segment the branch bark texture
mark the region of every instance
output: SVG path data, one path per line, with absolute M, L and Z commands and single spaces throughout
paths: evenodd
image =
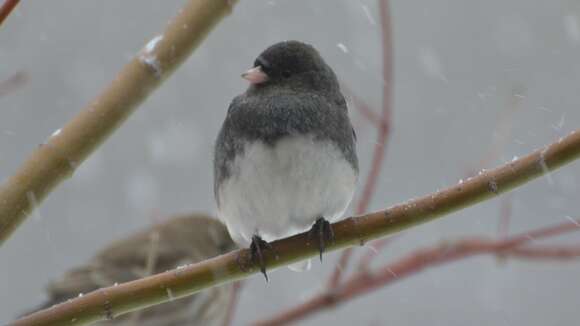
M 336 240 L 328 246 L 328 250 L 335 250 L 364 243 L 434 219 L 487 199 L 497 196 L 533 179 L 546 174 L 580 157 L 580 131 L 575 131 L 555 142 L 519 159 L 512 161 L 492 170 L 482 171 L 476 176 L 443 190 L 392 207 L 385 210 L 346 219 L 333 225 Z M 16 321 L 14 325 L 69 325 L 87 323 L 113 317 L 153 305 L 189 295 L 209 287 L 244 278 L 260 270 L 252 261 L 248 249 L 242 249 L 199 263 L 138 280 L 98 290 L 48 309 L 35 313 Z M 303 233 L 271 243 L 273 250 L 267 251 L 264 256 L 267 266 L 272 269 L 318 255 L 317 245 L 311 242 L 307 233 Z
M 0 187 L 0 244 L 6 240 L 33 209 L 62 181 L 72 175 L 77 166 L 89 156 L 134 110 L 144 100 L 175 70 L 202 41 L 215 24 L 230 12 L 235 0 L 190 0 L 175 18 L 171 20 L 163 34 L 152 39 L 119 73 L 106 89 L 83 110 L 61 129 L 57 130 L 46 142 L 33 151 L 17 172 Z

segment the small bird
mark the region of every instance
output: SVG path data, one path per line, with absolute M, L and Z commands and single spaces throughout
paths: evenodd
M 114 242 L 99 252 L 85 265 L 69 270 L 58 280 L 51 283 L 47 290 L 49 297 L 48 301 L 33 311 L 44 309 L 91 291 L 119 283 L 126 282 L 175 268 L 182 265 L 193 263 L 233 250 L 235 246 L 224 225 L 217 220 L 201 214 L 192 214 L 173 217 L 165 222 L 153 226 L 119 241 Z M 135 312 L 104 322 L 99 325 L 134 325 L 157 326 L 198 325 L 222 325 L 227 312 L 229 301 L 233 292 L 233 285 L 229 284 L 203 291 L 191 296 L 151 307 L 144 310 Z M 169 290 L 167 296 L 172 296 Z
M 340 219 L 349 205 L 355 190 L 358 177 L 358 161 L 356 153 L 356 136 L 349 119 L 346 102 L 341 92 L 336 75 L 312 46 L 298 41 L 285 41 L 270 46 L 256 58 L 252 68 L 241 75 L 251 83 L 246 92 L 234 98 L 230 105 L 225 119 L 216 141 L 214 153 L 214 191 L 218 208 L 218 217 L 224 221 L 234 241 L 241 247 L 250 246 L 252 257 L 267 280 L 266 269 L 263 258 L 263 250 L 270 248 L 268 242 L 308 230 L 318 247 L 321 259 L 327 242 L 333 241 L 334 236 L 330 223 Z M 309 264 L 301 263 L 293 269 L 305 269 Z

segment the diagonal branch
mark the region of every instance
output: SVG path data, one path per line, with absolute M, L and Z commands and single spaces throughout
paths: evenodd
M 477 203 L 497 196 L 554 170 L 580 157 L 580 130 L 571 133 L 567 136 L 526 156 L 480 174 L 463 182 L 445 189 L 392 207 L 385 210 L 346 219 L 333 225 L 335 240 L 327 249 L 334 250 L 356 245 L 418 225 Z M 253 263 L 248 249 L 242 249 L 196 264 L 119 285 L 101 289 L 42 311 L 34 313 L 15 322 L 14 325 L 71 325 L 92 322 L 119 315 L 189 295 L 209 287 L 245 278 L 259 271 L 259 266 Z M 272 242 L 272 250 L 266 251 L 264 257 L 266 265 L 271 269 L 309 258 L 318 254 L 317 246 L 309 240 L 306 232 L 291 237 Z M 168 289 L 174 295 L 167 297 Z M 543 235 L 534 233 L 535 238 Z
M 545 260 L 560 259 L 572 259 L 580 256 L 580 248 L 574 246 L 564 247 L 550 247 L 522 248 L 522 246 L 537 238 L 554 236 L 569 232 L 579 232 L 578 222 L 574 221 L 532 231 L 516 236 L 494 240 L 483 238 L 469 238 L 456 241 L 447 241 L 437 245 L 417 250 L 375 271 L 358 273 L 346 280 L 338 287 L 315 296 L 299 305 L 270 319 L 259 321 L 254 325 L 261 326 L 285 325 L 337 305 L 364 294 L 381 288 L 402 279 L 416 274 L 426 268 L 481 254 L 493 254 L 525 259 L 541 259 Z
M 0 244 L 4 242 L 33 209 L 63 180 L 71 176 L 74 171 L 107 137 L 111 135 L 134 110 L 143 101 L 177 68 L 202 41 L 216 23 L 230 12 L 235 0 L 190 0 L 175 18 L 171 20 L 163 34 L 152 39 L 139 54 L 130 61 L 104 91 L 82 111 L 61 129 L 57 130 L 47 141 L 33 152 L 16 173 L 0 187 Z

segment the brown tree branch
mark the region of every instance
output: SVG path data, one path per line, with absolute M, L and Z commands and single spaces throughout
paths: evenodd
M 356 206 L 355 213 L 357 215 L 365 213 L 373 196 L 382 166 L 383 161 L 387 148 L 387 143 L 391 128 L 392 114 L 393 92 L 393 62 L 392 25 L 388 0 L 378 0 L 380 16 L 382 55 L 382 107 L 380 120 L 377 120 L 378 124 L 377 145 L 375 146 L 370 169 L 366 179 L 362 194 Z M 329 288 L 333 288 L 339 283 L 343 273 L 347 266 L 352 254 L 352 249 L 349 248 L 344 250 L 340 257 L 337 265 L 329 279 L 327 286 Z M 359 105 L 365 102 L 359 101 Z
M 130 61 L 104 91 L 82 111 L 61 129 L 57 130 L 46 142 L 35 150 L 15 174 L 0 187 L 0 244 L 4 242 L 32 210 L 36 204 L 41 202 L 61 181 L 71 176 L 77 166 L 89 156 L 133 111 L 165 79 L 174 71 L 201 42 L 216 23 L 229 13 L 235 0 L 189 0 L 177 16 L 170 21 L 163 34 L 152 39 L 137 56 Z
M 7 17 L 9 15 L 19 2 L 19 0 L 5 0 L 3 4 L 0 8 L 0 27 Z
M 356 217 L 351 217 L 332 225 L 336 240 L 328 246 L 328 250 L 335 250 L 364 243 L 432 220 L 463 208 L 497 196 L 571 162 L 580 156 L 580 130 L 571 133 L 567 136 L 526 156 L 480 174 L 463 182 L 445 189 L 392 207 L 384 210 Z M 196 264 L 115 286 L 100 289 L 80 297 L 19 319 L 13 325 L 70 325 L 98 321 L 192 294 L 209 287 L 244 278 L 259 271 L 259 267 L 252 261 L 249 249 L 242 249 Z M 286 265 L 318 255 L 318 249 L 305 232 L 291 237 L 271 242 L 272 248 L 264 253 L 264 260 L 269 269 Z M 559 230 L 549 230 L 531 234 L 531 237 L 540 237 L 555 233 Z M 359 289 L 367 290 L 366 286 L 358 286 Z M 168 297 L 168 288 L 173 295 Z M 360 290 L 348 293 L 360 293 Z
M 317 295 L 301 304 L 269 319 L 256 322 L 255 326 L 278 326 L 287 324 L 336 306 L 368 292 L 378 290 L 385 286 L 418 273 L 426 268 L 480 254 L 493 254 L 525 259 L 572 259 L 580 256 L 580 247 L 576 246 L 564 247 L 550 247 L 522 248 L 522 246 L 535 239 L 554 236 L 569 232 L 580 231 L 577 222 L 568 222 L 562 224 L 537 230 L 519 235 L 497 240 L 482 238 L 471 238 L 455 241 L 446 241 L 436 245 L 415 251 L 374 271 L 363 270 L 346 280 L 338 287 Z

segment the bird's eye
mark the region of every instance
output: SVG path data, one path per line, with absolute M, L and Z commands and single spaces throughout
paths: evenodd
M 291 76 L 291 72 L 288 70 L 284 70 L 282 73 L 282 77 L 287 78 L 289 78 Z

